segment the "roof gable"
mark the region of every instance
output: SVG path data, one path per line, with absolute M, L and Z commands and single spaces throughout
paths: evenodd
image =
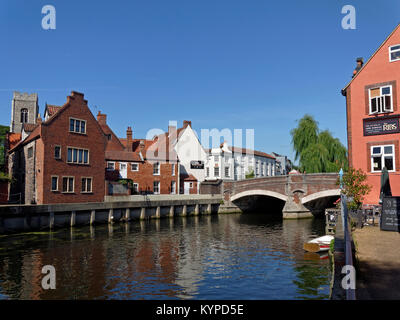
M 346 90 L 352 83 L 371 63 L 371 62 L 377 54 L 381 52 L 381 50 L 386 50 L 387 48 L 386 44 L 388 44 L 393 37 L 399 37 L 400 39 L 400 24 L 398 24 L 395 28 L 371 56 L 363 65 L 361 68 L 348 83 L 342 90 L 343 95 L 345 95 Z M 399 39 L 399 43 L 400 45 L 400 41 Z

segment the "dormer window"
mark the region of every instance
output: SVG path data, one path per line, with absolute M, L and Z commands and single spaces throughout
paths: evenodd
M 400 44 L 398 45 L 397 45 L 389 47 L 389 58 L 390 62 L 391 62 L 395 61 L 400 60 Z
M 385 86 L 376 88 L 373 88 L 369 89 L 370 110 L 370 114 L 375 114 L 391 112 L 393 111 L 392 94 L 392 87 L 390 84 L 389 86 Z

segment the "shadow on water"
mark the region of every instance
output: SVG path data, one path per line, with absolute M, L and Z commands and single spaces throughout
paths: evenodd
M 281 215 L 258 213 L 218 215 L 142 221 L 136 221 L 126 224 L 94 226 L 58 230 L 50 233 L 30 233 L 0 237 L 0 299 L 211 299 L 316 299 L 328 298 L 330 277 L 329 262 L 322 260 L 311 260 L 304 256 L 302 245 L 308 238 L 322 235 L 324 227 L 323 221 L 316 219 L 283 221 Z M 45 265 L 54 265 L 57 276 L 57 290 L 42 290 L 41 285 L 42 276 L 41 269 Z

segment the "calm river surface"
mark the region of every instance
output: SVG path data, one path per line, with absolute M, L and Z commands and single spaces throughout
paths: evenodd
M 260 213 L 243 215 L 237 214 L 205 216 L 132 222 L 128 224 L 120 224 L 57 230 L 51 233 L 34 233 L 0 236 L 0 299 L 328 299 L 331 274 L 329 259 L 314 259 L 305 254 L 302 248 L 303 242 L 324 234 L 324 219 L 311 219 L 288 221 Z M 42 277 L 41 270 L 44 265 L 53 265 L 56 270 L 56 290 L 43 290 L 41 286 Z

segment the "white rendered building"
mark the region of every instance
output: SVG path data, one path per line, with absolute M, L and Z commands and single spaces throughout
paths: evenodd
M 266 153 L 258 151 L 228 146 L 226 142 L 224 142 L 217 148 L 209 149 L 205 169 L 205 180 L 215 180 L 219 179 L 228 180 L 242 180 L 246 178 L 246 175 L 254 173 L 254 178 L 271 176 L 275 176 L 276 172 L 276 161 L 275 157 Z

